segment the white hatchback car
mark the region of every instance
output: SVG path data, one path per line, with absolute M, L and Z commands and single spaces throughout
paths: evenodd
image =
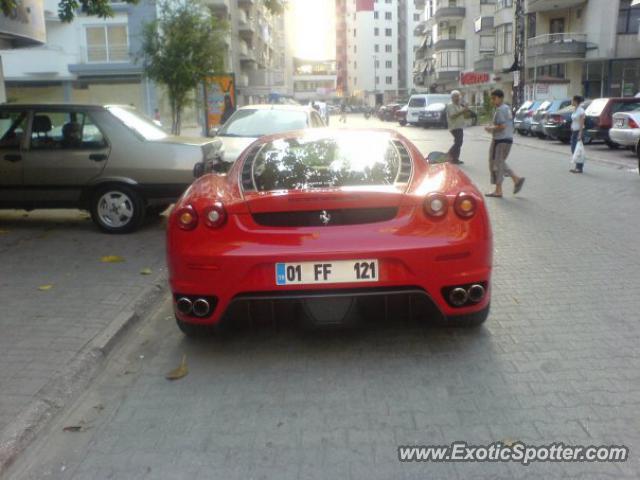
M 612 126 L 609 132 L 609 136 L 612 141 L 624 147 L 630 147 L 638 150 L 638 144 L 640 140 L 640 108 L 627 112 L 619 112 L 612 115 Z
M 213 165 L 213 171 L 226 172 L 246 148 L 257 139 L 263 136 L 310 128 L 320 128 L 326 126 L 318 112 L 312 108 L 307 106 L 271 104 L 265 104 L 240 107 L 220 128 L 214 129 L 210 132 L 210 136 L 215 136 L 221 143 L 218 165 Z

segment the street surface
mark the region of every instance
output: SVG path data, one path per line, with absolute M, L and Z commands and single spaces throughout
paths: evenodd
M 228 338 L 189 342 L 175 327 L 168 296 L 114 351 L 104 371 L 86 392 L 13 467 L 10 479 L 346 479 L 525 478 L 634 479 L 640 477 L 640 362 L 639 345 L 640 224 L 637 220 L 640 186 L 635 157 L 629 152 L 612 152 L 616 165 L 599 162 L 605 147 L 594 147 L 583 175 L 570 175 L 568 146 L 519 138 L 509 159 L 514 170 L 528 179 L 519 197 L 511 196 L 512 184 L 505 184 L 505 199 L 488 199 L 495 242 L 492 312 L 485 326 L 476 330 L 429 328 L 398 322 L 348 333 L 308 334 L 289 327 L 244 329 Z M 533 444 L 627 445 L 632 452 L 627 463 L 539 463 L 525 466 L 515 463 L 399 463 L 397 446 L 443 444 L 460 440 L 477 445 L 521 441 Z M 466 131 L 462 167 L 481 188 L 488 192 L 487 135 L 478 127 Z M 449 149 L 451 138 L 447 131 L 397 127 L 424 152 Z M 179 365 L 186 354 L 188 375 L 170 383 L 164 375 Z M 352 115 L 349 126 L 394 126 Z M 149 229 L 147 242 L 155 247 L 162 232 Z

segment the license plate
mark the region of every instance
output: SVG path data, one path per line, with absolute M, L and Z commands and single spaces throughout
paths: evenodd
M 312 262 L 290 263 L 276 263 L 275 267 L 276 279 L 276 284 L 280 286 L 291 285 L 344 283 L 375 282 L 379 281 L 379 275 L 378 260 L 372 259 L 358 260 L 324 261 Z
M 624 120 L 622 119 L 616 119 L 615 123 L 615 127 L 622 128 L 624 124 Z

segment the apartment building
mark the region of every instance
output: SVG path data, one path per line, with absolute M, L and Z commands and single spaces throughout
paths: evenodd
M 344 95 L 358 98 L 371 105 L 379 104 L 407 96 L 413 89 L 413 71 L 414 53 L 422 37 L 415 35 L 415 29 L 422 20 L 423 1 L 405 0 L 336 0 L 336 54 L 338 91 Z
M 640 44 L 638 40 L 638 23 L 640 19 L 640 7 L 633 7 L 631 0 L 523 0 L 525 22 L 524 65 L 525 99 L 560 98 L 580 93 L 588 97 L 633 95 L 640 90 Z M 502 88 L 510 101 L 516 74 L 515 53 L 515 0 L 427 0 L 425 6 L 425 20 L 421 27 L 423 31 L 423 41 L 417 53 L 414 72 L 416 84 L 425 91 L 445 92 L 455 88 L 462 90 L 469 103 L 481 104 L 483 96 L 493 88 Z
M 336 62 L 332 60 L 330 61 L 312 61 L 295 58 L 294 61 L 293 86 L 293 93 L 294 99 L 302 103 L 306 103 L 316 100 L 330 100 L 336 97 L 337 93 L 337 81 Z
M 229 34 L 227 38 L 225 57 L 225 66 L 227 71 L 235 73 L 238 102 L 240 106 L 253 103 L 262 103 L 281 95 L 289 96 L 293 94 L 293 59 L 291 44 L 288 40 L 286 27 L 289 20 L 284 14 L 274 15 L 259 0 L 206 0 L 207 4 L 222 18 L 226 19 L 229 26 Z
M 143 0 L 137 5 L 113 3 L 114 16 L 105 20 L 80 14 L 70 23 L 63 23 L 58 19 L 58 0 L 44 0 L 44 19 L 46 27 L 46 44 L 18 50 L 1 50 L 7 101 L 44 102 L 59 102 L 64 101 L 102 103 L 121 103 L 132 104 L 151 115 L 157 106 L 155 86 L 143 78 L 141 66 L 135 63 L 135 54 L 139 50 L 143 23 L 154 19 L 156 14 L 155 4 L 149 0 Z

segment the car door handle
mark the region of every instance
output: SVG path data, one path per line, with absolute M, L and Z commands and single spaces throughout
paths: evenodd
M 4 157 L 5 160 L 11 162 L 16 162 L 21 161 L 22 157 L 20 154 L 6 154 Z
M 108 158 L 106 154 L 90 154 L 89 157 L 90 160 L 98 162 L 101 161 L 107 160 L 107 158 Z

